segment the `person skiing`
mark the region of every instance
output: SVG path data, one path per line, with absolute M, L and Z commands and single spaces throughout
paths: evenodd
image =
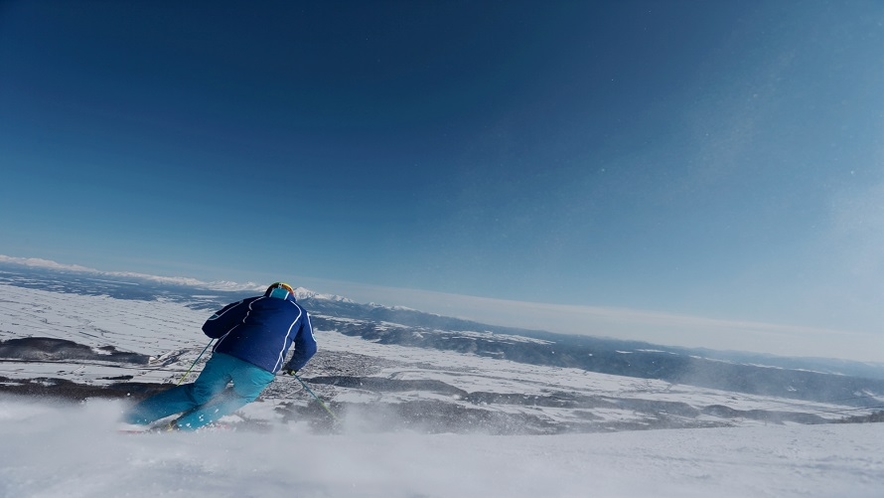
M 202 327 L 204 334 L 217 340 L 210 359 L 195 382 L 175 387 L 143 400 L 131 408 L 123 418 L 126 423 L 138 425 L 147 425 L 174 414 L 183 414 L 164 428 L 168 430 L 194 430 L 214 422 L 255 400 L 280 370 L 290 375 L 296 374 L 311 358 L 317 350 L 309 315 L 296 300 L 291 286 L 280 281 L 269 286 L 264 294 L 229 304 L 211 316 Z M 293 357 L 285 364 L 284 359 L 294 343 Z

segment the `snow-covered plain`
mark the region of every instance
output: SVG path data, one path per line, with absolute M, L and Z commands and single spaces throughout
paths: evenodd
M 591 418 L 601 432 L 536 436 L 490 435 L 481 428 L 469 433 L 434 433 L 398 427 L 396 416 L 366 419 L 359 409 L 346 412 L 342 430 L 332 434 L 316 430 L 311 424 L 281 416 L 280 408 L 292 403 L 306 405 L 311 399 L 290 379 L 279 379 L 261 400 L 246 407 L 239 416 L 265 422 L 264 431 L 219 431 L 188 434 L 120 434 L 115 429 L 127 402 L 93 398 L 81 404 L 26 397 L 0 395 L 0 497 L 201 497 L 299 496 L 306 497 L 403 497 L 764 496 L 884 497 L 884 424 L 771 424 L 749 419 L 723 419 L 710 414 L 690 417 L 687 422 L 717 427 L 607 432 L 625 422 L 638 427 L 651 422 L 648 413 L 615 404 L 587 411 L 544 405 L 499 405 L 487 409 L 528 414 L 555 424 L 569 424 L 580 418 Z M 199 328 L 209 313 L 172 302 L 127 300 L 53 292 L 0 285 L 0 338 L 53 337 L 96 347 L 106 346 L 156 357 L 150 365 L 130 365 L 107 362 L 32 362 L 0 361 L 0 376 L 13 380 L 53 377 L 99 386 L 124 373 L 141 382 L 176 382 L 207 343 Z M 699 407 L 713 405 L 736 409 L 803 412 L 831 421 L 853 413 L 842 406 L 749 395 L 569 369 L 529 365 L 459 353 L 378 344 L 326 330 L 316 332 L 321 351 L 304 372 L 305 379 L 350 369 L 367 379 L 434 381 L 461 391 L 542 396 L 551 392 L 571 392 L 604 400 L 676 403 Z M 424 398 L 467 405 L 455 395 L 420 389 L 383 392 L 316 384 L 314 389 L 334 407 L 404 403 Z M 358 367 L 364 359 L 378 360 L 367 368 Z

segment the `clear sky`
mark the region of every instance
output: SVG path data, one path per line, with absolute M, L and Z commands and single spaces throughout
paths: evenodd
M 884 348 L 884 3 L 878 1 L 581 1 L 396 2 L 56 1 L 0 1 L 0 255 L 43 258 L 106 270 L 230 280 L 311 282 L 332 293 L 352 282 L 368 288 L 403 289 L 569 306 L 611 309 L 864 334 Z

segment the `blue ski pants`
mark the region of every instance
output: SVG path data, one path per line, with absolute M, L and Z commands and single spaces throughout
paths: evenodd
M 253 401 L 275 377 L 273 373 L 232 356 L 220 353 L 214 353 L 197 379 L 192 383 L 175 387 L 146 399 L 135 405 L 125 416 L 125 421 L 132 424 L 145 425 L 177 413 L 184 413 L 175 421 L 180 430 L 193 430 L 211 423 Z

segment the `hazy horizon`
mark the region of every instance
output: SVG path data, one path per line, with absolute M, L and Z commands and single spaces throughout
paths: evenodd
M 505 300 L 410 289 L 374 286 L 355 283 L 306 278 L 290 281 L 293 285 L 324 294 L 338 295 L 359 302 L 412 308 L 420 311 L 467 319 L 489 324 L 560 333 L 640 341 L 669 346 L 712 349 L 720 351 L 741 351 L 781 356 L 830 358 L 884 363 L 884 344 L 875 334 L 861 334 L 772 323 L 749 322 L 710 317 L 678 315 L 649 310 L 563 305 Z M 219 290 L 253 292 L 261 290 L 266 282 L 243 283 L 226 280 L 217 283 L 205 282 L 189 277 L 160 276 L 128 272 L 114 272 L 34 258 L 22 258 L 0 255 L 0 263 L 42 269 L 92 273 L 123 278 L 141 278 L 158 282 Z

